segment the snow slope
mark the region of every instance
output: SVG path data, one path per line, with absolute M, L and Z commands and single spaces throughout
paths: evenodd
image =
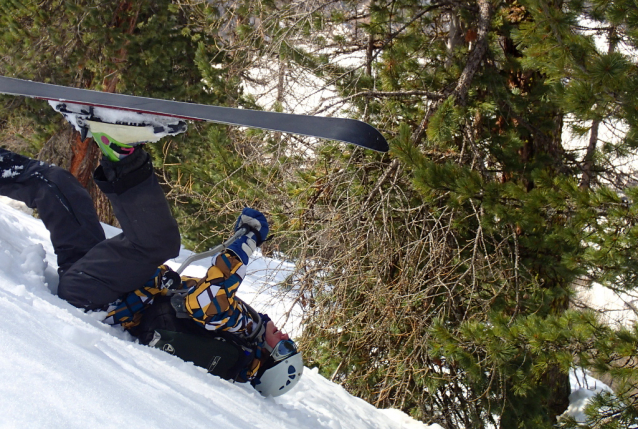
M 292 392 L 277 398 L 263 398 L 248 385 L 231 383 L 208 374 L 203 370 L 159 350 L 135 344 L 127 333 L 100 323 L 105 313 L 84 313 L 52 294 L 57 290 L 56 261 L 46 229 L 40 221 L 2 202 L 9 201 L 3 198 L 0 208 L 0 428 L 110 428 L 123 427 L 146 428 L 295 428 L 377 428 L 436 429 L 438 425 L 427 426 L 396 410 L 380 410 L 365 402 L 348 394 L 344 389 L 320 376 L 316 370 L 306 368 L 302 380 Z M 252 301 L 258 308 L 270 302 L 257 292 L 268 282 L 275 282 L 285 274 L 286 265 L 261 257 L 248 267 L 250 274 L 240 290 L 240 296 L 260 297 Z M 195 264 L 187 272 L 195 275 L 206 267 Z M 283 306 L 268 309 L 277 316 L 283 315 Z M 108 236 L 118 233 L 114 228 L 105 227 Z M 188 255 L 183 252 L 173 266 Z

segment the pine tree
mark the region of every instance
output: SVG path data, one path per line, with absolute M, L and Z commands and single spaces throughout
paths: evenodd
M 568 404 L 568 371 L 576 366 L 614 376 L 616 396 L 600 396 L 590 409 L 591 428 L 635 424 L 637 330 L 605 327 L 592 313 L 569 308 L 575 280 L 584 278 L 623 292 L 636 289 L 637 192 L 630 175 L 614 168 L 614 162 L 635 151 L 637 118 L 635 61 L 637 9 L 631 0 L 396 1 L 229 2 L 119 2 L 116 9 L 89 1 L 70 3 L 51 0 L 41 3 L 0 2 L 0 23 L 5 27 L 2 72 L 42 80 L 149 96 L 289 111 L 306 102 L 299 88 L 323 95 L 318 107 L 306 113 L 346 115 L 370 122 L 391 139 L 391 154 L 382 155 L 335 143 L 213 126 L 193 126 L 186 140 L 179 138 L 151 148 L 189 246 L 210 247 L 243 205 L 253 205 L 269 214 L 276 240 L 267 245 L 296 261 L 298 269 L 288 284 L 308 311 L 302 344 L 308 363 L 351 392 L 380 407 L 399 407 L 421 420 L 449 427 L 551 428 Z M 12 105 L 2 116 L 17 129 L 25 116 Z M 588 141 L 582 151 L 568 147 L 567 129 Z M 615 128 L 620 138 L 613 140 L 604 136 L 605 128 Z M 43 107 L 25 101 L 33 113 Z M 243 94 L 241 86 L 251 87 L 253 94 Z
M 618 45 L 634 46 L 634 9 L 625 1 L 485 1 L 418 4 L 410 1 L 370 2 L 271 4 L 272 19 L 262 10 L 252 10 L 263 21 L 254 28 L 243 26 L 242 40 L 251 42 L 250 60 L 284 63 L 272 72 L 285 85 L 300 69 L 339 91 L 338 100 L 324 103 L 318 112 L 344 112 L 371 122 L 392 138 L 389 157 L 328 144 L 318 151 L 289 186 L 292 206 L 284 225 L 298 241 L 289 243 L 300 268 L 297 285 L 308 304 L 308 323 L 304 333 L 305 355 L 321 372 L 375 405 L 399 407 L 425 421 L 451 427 L 552 427 L 569 402 L 568 369 L 578 365 L 610 372 L 635 339 L 632 334 L 611 332 L 590 314 L 568 310 L 574 279 L 595 275 L 596 280 L 631 288 L 633 242 L 632 197 L 624 207 L 616 190 L 604 187 L 624 177 L 608 167 L 611 155 L 626 155 L 633 147 L 635 66 Z M 628 128 L 621 143 L 602 145 L 598 129 L 606 123 L 621 123 Z M 564 131 L 570 124 L 575 132 L 588 135 L 589 144 L 582 153 L 567 148 Z M 598 51 L 584 18 L 611 40 L 606 50 Z M 339 62 L 344 54 L 354 54 L 357 61 Z
M 10 29 L 3 34 L 0 51 L 5 59 L 0 65 L 1 74 L 56 84 L 143 96 L 223 105 L 234 90 L 225 79 L 208 73 L 209 85 L 215 89 L 206 91 L 201 81 L 205 73 L 200 68 L 203 63 L 208 64 L 216 54 L 212 37 L 198 30 L 191 20 L 192 10 L 181 8 L 167 0 L 134 2 L 123 0 L 113 3 L 96 2 L 91 0 L 74 2 L 51 0 L 43 2 L 0 2 L 0 26 Z M 4 116 L 20 122 L 28 114 L 34 120 L 37 133 L 33 136 L 36 151 L 53 133 L 70 132 L 67 124 L 42 101 L 5 99 L 10 107 Z M 78 133 L 73 133 L 67 144 L 72 150 L 63 152 L 65 158 L 48 160 L 65 166 L 90 190 L 97 204 L 104 210 L 109 206 L 92 184 L 91 176 L 100 155 L 94 144 L 89 141 L 81 141 Z M 195 131 L 187 137 L 196 145 L 201 139 Z M 156 153 L 156 159 L 161 160 L 158 147 L 149 145 L 149 150 Z M 57 146 L 61 144 L 59 137 L 55 137 L 50 143 Z M 106 211 L 104 221 L 113 221 L 112 215 Z M 15 109 L 16 102 L 21 102 L 25 109 Z M 44 153 L 51 152 L 51 146 L 46 144 Z M 214 62 L 223 63 L 224 59 L 219 57 Z

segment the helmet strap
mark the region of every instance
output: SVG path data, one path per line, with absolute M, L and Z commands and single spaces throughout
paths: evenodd
M 263 348 L 268 351 L 269 356 L 271 353 L 272 355 L 273 349 L 265 340 L 265 337 L 264 336 L 264 340 L 262 344 L 262 348 Z

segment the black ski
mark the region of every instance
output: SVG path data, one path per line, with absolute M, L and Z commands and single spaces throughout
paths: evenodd
M 109 93 L 42 83 L 0 76 L 0 93 L 50 100 L 66 101 L 73 103 L 175 117 L 184 119 L 205 121 L 302 135 L 339 141 L 353 144 L 380 152 L 388 152 L 388 143 L 378 130 L 366 123 L 359 120 L 290 114 L 214 106 Z

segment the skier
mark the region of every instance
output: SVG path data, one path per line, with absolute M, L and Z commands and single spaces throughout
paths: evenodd
M 267 315 L 258 313 L 234 295 L 246 272 L 245 267 L 252 253 L 267 237 L 269 229 L 265 216 L 257 210 L 244 208 L 234 228 L 250 230 L 213 259 L 205 277 L 200 279 L 180 276 L 163 263 L 179 254 L 180 238 L 177 224 L 154 174 L 150 156 L 140 146 L 146 142 L 159 140 L 162 136 L 186 131 L 184 122 L 168 124 L 164 119 L 141 114 L 137 123 L 118 124 L 107 115 L 107 119 L 96 117 L 92 109 L 88 114 L 66 113 L 65 118 L 86 134 L 90 133 L 104 154 L 94 174 L 94 181 L 110 200 L 122 230 L 120 235 L 106 239 L 89 195 L 71 174 L 65 170 L 0 148 L 0 194 L 24 202 L 28 207 L 35 208 L 51 235 L 51 240 L 57 257 L 59 278 L 58 295 L 76 307 L 86 310 L 107 310 L 105 323 L 122 326 L 139 339 L 140 343 L 154 346 L 192 362 L 223 378 L 252 384 L 264 396 L 277 396 L 287 392 L 298 382 L 303 370 L 303 362 L 294 342 L 277 328 Z

